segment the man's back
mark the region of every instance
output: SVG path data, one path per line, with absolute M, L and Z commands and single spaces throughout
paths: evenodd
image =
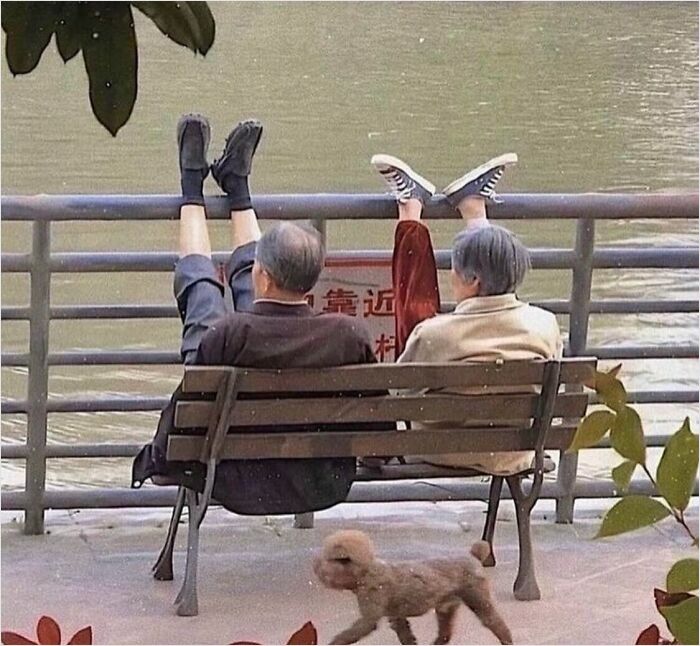
M 254 303 L 252 311 L 227 315 L 213 324 L 203 337 L 196 356 L 195 365 L 227 365 L 262 369 L 317 368 L 375 362 L 366 327 L 361 321 L 339 314 L 317 314 L 305 303 L 291 304 L 262 300 Z M 298 513 L 326 508 L 344 500 L 352 483 L 355 471 L 355 458 L 292 460 L 223 460 L 218 468 L 213 497 L 229 510 L 244 514 L 265 514 Z M 162 414 L 154 442 L 143 449 L 134 463 L 133 482 L 136 486 L 152 475 L 163 475 L 172 481 L 201 491 L 206 467 L 199 463 L 176 463 L 164 461 L 168 435 L 173 429 L 176 400 L 186 399 L 179 388 Z M 296 430 L 313 430 L 302 426 Z

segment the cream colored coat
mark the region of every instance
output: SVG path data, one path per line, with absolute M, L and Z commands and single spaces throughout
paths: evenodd
M 398 362 L 429 362 L 523 360 L 542 358 L 546 359 L 562 357 L 561 334 L 555 317 L 552 313 L 519 301 L 513 293 L 495 296 L 469 298 L 459 303 L 454 312 L 425 320 L 415 327 Z M 498 475 L 508 475 L 529 468 L 534 454 L 530 452 L 503 452 L 481 453 L 474 452 L 420 456 L 421 460 L 437 465 L 474 468 Z M 413 423 L 413 427 L 421 427 L 419 423 Z

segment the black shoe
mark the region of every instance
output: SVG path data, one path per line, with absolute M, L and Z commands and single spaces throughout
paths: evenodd
M 498 197 L 494 189 L 496 184 L 501 177 L 506 167 L 516 163 L 518 159 L 516 153 L 506 153 L 487 162 L 457 179 L 443 189 L 443 193 L 451 205 L 456 207 L 464 197 L 473 196 L 479 196 L 499 203 Z
M 181 171 L 201 171 L 203 180 L 209 172 L 209 165 L 206 158 L 210 137 L 210 126 L 208 120 L 203 115 L 195 114 L 182 115 L 177 125 L 177 137 L 179 152 L 179 165 Z
M 212 175 L 221 188 L 225 190 L 224 185 L 231 174 L 241 177 L 247 177 L 250 173 L 252 165 L 252 160 L 262 134 L 263 126 L 258 120 L 250 119 L 238 124 L 227 137 L 223 153 L 220 158 L 214 161 L 211 166 Z
M 404 203 L 409 199 L 418 199 L 424 204 L 429 201 L 435 191 L 435 186 L 426 179 L 417 173 L 405 162 L 395 157 L 384 154 L 377 154 L 372 157 L 370 162 L 381 175 L 388 186 L 391 193 L 398 202 Z

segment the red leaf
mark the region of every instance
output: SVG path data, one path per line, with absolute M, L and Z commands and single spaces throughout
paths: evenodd
M 660 632 L 658 628 L 654 623 L 640 633 L 635 643 L 639 645 L 658 645 L 660 642 Z
M 37 642 L 32 641 L 25 637 L 14 632 L 10 631 L 2 631 L 1 636 L 1 640 L 2 644 L 13 645 L 25 645 L 29 644 L 36 645 Z
M 37 633 L 38 643 L 44 645 L 61 645 L 61 631 L 59 626 L 55 620 L 48 616 L 42 616 L 39 620 L 37 626 Z
M 654 596 L 656 605 L 659 610 L 663 607 L 674 606 L 694 596 L 686 592 L 670 593 L 660 589 L 654 588 Z
M 92 630 L 91 626 L 87 626 L 74 634 L 71 638 L 66 644 L 73 645 L 93 645 L 93 638 Z
M 309 621 L 290 637 L 287 644 L 292 645 L 314 645 L 318 644 L 318 638 L 316 629 L 312 622 Z

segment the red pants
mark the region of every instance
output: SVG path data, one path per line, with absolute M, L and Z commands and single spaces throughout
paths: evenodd
M 400 221 L 396 227 L 392 263 L 392 278 L 394 293 L 395 311 L 396 357 L 400 355 L 411 332 L 418 323 L 437 314 L 440 310 L 440 299 L 439 295 L 436 263 L 429 231 L 426 226 L 417 221 Z

